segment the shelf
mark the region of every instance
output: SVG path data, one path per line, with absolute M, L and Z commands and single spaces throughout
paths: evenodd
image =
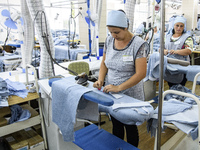
M 28 109 L 29 110 L 31 114 L 31 118 L 28 119 L 24 121 L 14 123 L 0 127 L 0 135 L 1 137 L 7 135 L 24 129 L 30 127 L 40 124 L 44 127 L 41 116 L 38 114 L 39 113 L 27 104 L 25 104 L 20 106 L 24 109 Z M 9 96 L 8 101 L 9 106 L 26 102 L 37 99 L 39 99 L 39 95 L 36 93 L 28 93 L 27 97 L 26 98 L 22 98 L 17 96 L 11 95 L 13 96 Z M 32 149 L 35 150 L 45 150 L 46 144 L 46 137 L 42 137 L 44 138 L 44 143 Z M 42 127 L 43 136 L 45 136 L 44 128 Z
M 6 136 L 4 135 L 10 134 L 14 132 L 16 132 L 29 127 L 36 125 L 41 123 L 41 120 L 39 115 L 37 116 L 36 116 L 24 121 L 15 123 L 1 127 L 0 128 L 0 135 L 2 136 Z
M 21 103 L 36 99 L 40 98 L 38 97 L 40 96 L 36 93 L 28 93 L 27 97 L 26 98 L 22 98 L 14 95 L 10 96 L 9 95 L 8 102 L 9 106 L 12 105 Z

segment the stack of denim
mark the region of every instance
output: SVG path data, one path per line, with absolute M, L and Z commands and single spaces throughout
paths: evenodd
M 16 95 L 23 98 L 26 98 L 28 94 L 28 90 L 27 90 L 25 85 L 23 83 L 10 81 L 9 79 L 4 80 L 6 81 L 8 90 L 9 90 L 9 95 Z
M 7 88 L 7 83 L 5 82 L 6 81 L 1 78 L 0 79 L 0 106 L 2 106 L 2 103 L 7 102 L 7 99 L 9 94 L 9 90 Z

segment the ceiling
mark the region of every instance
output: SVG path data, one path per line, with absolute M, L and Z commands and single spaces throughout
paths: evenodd
M 66 7 L 66 6 L 71 4 L 72 1 L 74 4 L 79 3 L 85 3 L 88 1 L 86 0 L 43 0 L 45 6 L 48 7 Z M 2 3 L 3 2 L 0 2 L 0 6 L 5 6 L 9 5 L 16 6 L 20 6 L 19 3 L 20 5 L 20 0 L 6 0 Z M 172 4 L 181 5 L 183 0 L 165 0 L 166 4 Z M 145 3 L 147 3 L 149 0 L 136 0 L 136 4 Z M 117 2 L 121 2 L 122 4 L 124 0 L 106 0 L 106 1 L 115 3 Z M 199 0 L 199 4 L 200 4 L 200 0 Z M 153 0 L 150 0 L 151 1 Z

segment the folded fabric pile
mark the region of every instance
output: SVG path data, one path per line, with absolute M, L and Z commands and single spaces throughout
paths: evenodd
M 9 108 L 11 109 L 11 118 L 9 120 L 9 124 L 11 124 L 17 122 L 26 120 L 30 118 L 31 116 L 31 115 L 30 111 L 26 109 L 22 109 L 19 105 L 13 105 Z
M 6 102 L 7 104 L 7 100 L 9 95 L 9 90 L 7 88 L 7 83 L 5 81 L 5 79 L 4 81 L 1 77 L 0 80 L 0 106 L 5 106 L 2 104 Z
M 23 98 L 27 97 L 28 93 L 28 90 L 27 90 L 25 85 L 23 83 L 10 81 L 11 80 L 7 79 L 5 80 L 7 84 L 7 88 L 8 88 L 10 94 L 8 95 L 16 95 Z

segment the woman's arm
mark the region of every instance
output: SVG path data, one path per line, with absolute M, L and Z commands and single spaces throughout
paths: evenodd
M 174 54 L 176 54 L 184 56 L 187 56 L 191 54 L 192 53 L 190 49 L 186 48 L 187 49 L 175 50 L 171 50 L 167 53 Z
M 183 48 L 184 49 L 178 50 L 168 50 L 170 51 L 166 50 L 164 52 L 165 55 L 169 53 L 172 54 L 176 54 L 184 56 L 187 56 L 191 54 L 193 49 L 193 41 L 191 37 L 188 37 L 185 42 Z
M 104 82 L 104 80 L 108 70 L 105 64 L 105 59 L 106 55 L 104 52 L 103 57 L 100 67 L 99 75 L 98 80 L 99 80 L 103 82 Z
M 99 72 L 98 81 L 96 81 L 93 85 L 93 87 L 100 89 L 103 85 L 104 81 L 106 75 L 108 70 L 105 64 L 105 59 L 106 55 L 107 54 L 103 53 L 103 58 L 101 63 Z

